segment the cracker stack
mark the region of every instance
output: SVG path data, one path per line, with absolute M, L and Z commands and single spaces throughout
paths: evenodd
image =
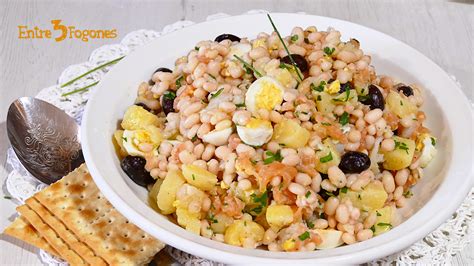
M 71 265 L 142 265 L 148 263 L 159 250 L 163 248 L 164 244 L 149 235 L 131 223 L 116 210 L 103 196 L 93 181 L 85 165 L 84 164 L 60 180 L 26 200 L 26 204 L 16 208 L 21 215 L 3 232 L 31 244 L 65 260 Z

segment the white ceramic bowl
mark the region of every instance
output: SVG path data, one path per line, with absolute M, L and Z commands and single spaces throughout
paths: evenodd
M 173 67 L 175 59 L 186 54 L 200 40 L 212 39 L 223 33 L 232 33 L 239 36 L 255 37 L 259 32 L 272 32 L 272 27 L 264 14 L 238 16 L 197 24 L 163 36 L 138 49 L 118 63 L 101 81 L 88 102 L 83 120 L 81 133 L 84 156 L 93 178 L 103 193 L 118 210 L 139 227 L 170 245 L 192 254 L 225 263 L 360 263 L 391 254 L 406 248 L 435 229 L 450 217 L 463 200 L 472 185 L 473 161 L 473 118 L 467 98 L 444 71 L 421 53 L 401 42 L 380 32 L 350 22 L 324 17 L 295 14 L 271 14 L 282 35 L 288 35 L 293 27 L 314 25 L 321 29 L 333 27 L 341 32 L 343 41 L 353 37 L 358 39 L 365 53 L 371 55 L 378 74 L 386 73 L 408 83 L 419 83 L 426 89 L 425 110 L 429 127 L 438 138 L 438 155 L 425 172 L 425 176 L 415 187 L 408 206 L 400 210 L 403 223 L 384 234 L 363 242 L 333 249 L 310 252 L 288 253 L 245 249 L 224 244 L 191 234 L 148 207 L 146 190 L 134 184 L 122 171 L 112 143 L 112 135 L 127 107 L 133 104 L 139 83 L 148 80 L 155 69 L 162 66 Z

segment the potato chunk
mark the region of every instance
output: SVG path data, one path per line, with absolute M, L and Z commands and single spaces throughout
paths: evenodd
M 395 136 L 393 138 L 395 142 L 395 149 L 392 151 L 383 153 L 384 157 L 383 167 L 388 170 L 400 170 L 407 167 L 411 164 L 414 155 L 415 147 L 415 143 L 413 140 Z
M 163 182 L 163 179 L 157 179 L 151 190 L 149 191 L 148 196 L 148 200 L 150 207 L 157 211 L 160 211 L 157 205 L 157 196 Z
M 135 105 L 131 105 L 126 111 L 123 118 L 121 125 L 123 129 L 130 130 L 144 129 L 147 125 L 159 126 L 159 120 L 157 116 L 149 112 L 142 107 Z
M 386 98 L 386 102 L 388 109 L 401 118 L 407 117 L 408 116 L 417 112 L 417 106 L 410 101 L 409 101 L 407 97 L 403 96 L 399 93 L 392 91 L 391 91 Z
M 194 165 L 188 164 L 189 165 L 184 165 L 182 166 L 183 174 L 187 182 L 200 189 L 207 191 L 213 189 L 217 182 L 217 176 L 214 174 L 204 169 Z
M 178 224 L 182 226 L 187 230 L 195 234 L 200 235 L 201 222 L 200 221 L 199 217 L 199 213 L 192 213 L 187 210 L 188 209 L 182 208 L 176 208 L 176 213 Z
M 328 170 L 331 166 L 335 166 L 339 165 L 341 158 L 334 145 L 329 139 L 327 139 L 323 141 L 323 142 L 319 147 L 319 151 L 316 152 L 316 158 L 317 156 L 316 165 L 316 170 L 317 170 L 321 173 L 327 174 Z
M 390 206 L 386 206 L 386 207 L 376 210 L 377 217 L 376 222 L 374 226 L 375 232 L 374 230 L 374 235 L 378 235 L 388 231 L 392 228 L 392 220 L 394 213 L 394 209 Z
M 296 149 L 299 148 L 304 147 L 308 141 L 310 137 L 309 131 L 302 127 L 295 121 L 288 119 L 286 119 L 281 122 L 275 125 L 274 130 L 273 136 L 273 140 L 288 147 Z
M 325 92 L 313 92 L 313 95 L 316 101 L 316 107 L 319 112 L 326 113 L 330 113 L 334 110 L 335 106 L 335 102 L 333 100 L 334 97 L 329 94 Z
M 163 214 L 170 214 L 174 212 L 176 208 L 173 205 L 176 198 L 176 193 L 180 186 L 184 184 L 185 180 L 180 171 L 174 170 L 170 170 L 167 174 L 161 186 L 157 196 L 157 205 Z
M 272 205 L 267 208 L 266 215 L 266 219 L 269 225 L 277 230 L 292 223 L 293 221 L 293 212 L 290 206 L 286 205 Z
M 252 238 L 255 242 L 259 242 L 263 240 L 263 238 L 265 231 L 263 227 L 259 224 L 255 222 L 251 221 L 237 220 L 227 228 L 225 232 L 224 239 L 225 243 L 236 246 L 242 246 L 243 242 L 248 238 Z
M 314 229 L 314 233 L 315 232 L 321 237 L 322 241 L 321 243 L 316 245 L 317 250 L 318 249 L 327 249 L 334 248 L 343 244 L 342 236 L 343 232 L 341 231 L 330 229 Z
M 354 191 L 350 189 L 345 193 L 339 193 L 340 198 L 349 197 L 353 205 L 354 206 L 364 211 L 372 211 L 383 207 L 388 196 L 387 192 L 384 189 L 383 185 L 380 183 L 371 182 L 373 183 L 370 183 L 360 191 Z

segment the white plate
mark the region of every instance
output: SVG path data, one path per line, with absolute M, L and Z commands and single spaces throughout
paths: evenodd
M 428 126 L 438 138 L 438 156 L 426 170 L 424 178 L 414 188 L 414 195 L 409 201 L 409 206 L 400 211 L 404 222 L 387 233 L 357 244 L 332 249 L 310 252 L 288 253 L 245 249 L 224 244 L 191 234 L 148 207 L 145 190 L 135 184 L 123 173 L 112 143 L 112 136 L 127 107 L 133 104 L 139 83 L 149 79 L 155 69 L 162 66 L 173 67 L 175 59 L 186 54 L 199 40 L 212 39 L 223 33 L 230 33 L 240 36 L 254 37 L 260 32 L 272 32 L 272 27 L 264 14 L 238 16 L 197 24 L 166 35 L 138 49 L 118 63 L 101 81 L 88 102 L 83 120 L 81 133 L 84 156 L 93 178 L 103 193 L 118 210 L 139 227 L 170 245 L 192 254 L 213 260 L 228 263 L 361 263 L 394 253 L 406 248 L 435 229 L 455 211 L 472 185 L 473 161 L 473 117 L 468 101 L 461 91 L 443 70 L 419 52 L 405 44 L 387 35 L 359 25 L 331 18 L 296 14 L 271 14 L 282 35 L 288 35 L 294 26 L 304 27 L 314 25 L 321 30 L 332 26 L 341 32 L 343 41 L 352 37 L 358 39 L 365 53 L 371 55 L 378 74 L 386 73 L 407 83 L 419 83 L 426 89 L 424 109 L 428 118 Z

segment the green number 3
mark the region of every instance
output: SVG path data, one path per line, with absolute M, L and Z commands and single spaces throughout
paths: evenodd
M 65 39 L 67 35 L 67 27 L 61 24 L 61 20 L 52 20 L 51 22 L 53 25 L 53 29 L 55 30 L 59 30 L 61 31 L 61 35 L 54 39 L 58 42 L 61 41 Z

